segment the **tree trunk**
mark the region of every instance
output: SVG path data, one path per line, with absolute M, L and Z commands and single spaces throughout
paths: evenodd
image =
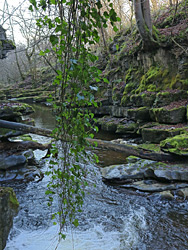
M 149 0 L 133 0 L 134 7 L 136 20 L 138 29 L 142 39 L 143 45 L 143 49 L 145 50 L 149 50 L 153 49 L 156 45 L 152 37 L 152 24 L 151 20 L 150 7 Z
M 97 143 L 97 146 L 101 148 L 106 148 L 111 150 L 118 151 L 124 153 L 128 155 L 132 155 L 147 159 L 159 161 L 174 161 L 178 159 L 178 157 L 174 155 L 166 153 L 160 152 L 156 152 L 148 150 L 140 149 L 131 145 L 126 145 L 118 144 L 108 141 L 95 139 L 87 138 L 87 141 L 93 144 Z M 48 129 L 43 129 L 19 123 L 0 120 L 0 127 L 5 128 L 22 131 L 23 132 L 28 133 L 32 133 L 44 136 L 51 137 L 52 137 L 52 131 Z M 40 147 L 45 147 L 44 145 Z
M 43 150 L 49 149 L 51 148 L 51 144 L 42 144 L 37 142 L 31 141 L 14 142 L 11 142 L 8 141 L 4 142 L 0 142 L 0 152 L 5 152 L 7 151 L 12 153 L 25 151 L 29 149 L 33 149 L 34 150 L 38 149 Z
M 20 123 L 13 122 L 2 120 L 0 120 L 0 127 L 3 128 L 11 129 L 24 132 L 27 133 L 32 133 L 44 136 L 51 137 L 52 137 L 52 131 L 47 129 L 37 128 L 33 126 L 27 125 Z
M 147 0 L 142 1 L 144 0 L 141 0 L 142 11 L 144 20 L 145 21 L 145 25 L 146 25 L 149 31 L 149 35 L 152 36 L 152 26 L 151 15 L 150 8 L 150 4 L 149 0 L 145 1 Z
M 131 155 L 146 159 L 157 161 L 176 161 L 180 158 L 178 156 L 166 153 L 161 152 L 157 152 L 150 150 L 143 149 L 136 146 L 134 146 L 127 144 L 125 145 L 114 143 L 110 141 L 109 141 L 94 139 L 87 138 L 87 142 L 88 141 L 93 144 L 96 143 L 97 143 L 97 147 L 102 148 L 108 149 L 124 153 L 128 155 Z

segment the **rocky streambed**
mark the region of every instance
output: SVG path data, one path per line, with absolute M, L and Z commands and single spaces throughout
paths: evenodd
M 47 148 L 41 144 L 33 141 L 30 135 L 24 135 L 24 132 L 17 130 L 13 130 L 6 128 L 0 128 L 0 250 L 4 249 L 8 235 L 13 223 L 13 218 L 17 213 L 19 205 L 14 192 L 13 189 L 8 187 L 10 185 L 15 182 L 19 182 L 26 183 L 30 181 L 40 181 L 44 175 L 40 169 L 43 164 L 36 159 L 34 154 L 34 150 L 38 148 L 42 149 L 41 146 L 44 147 L 43 150 Z M 34 125 L 34 120 L 27 117 L 35 111 L 30 105 L 7 101 L 0 103 L 0 119 L 3 120 L 10 121 L 19 122 L 30 125 Z
M 83 213 L 80 216 L 80 224 L 76 238 L 76 244 L 83 249 L 88 249 L 88 243 L 91 249 L 124 249 L 146 249 L 148 245 L 152 249 L 159 249 L 154 247 L 157 238 L 161 250 L 163 242 L 162 237 L 159 240 L 156 233 L 157 229 L 153 230 L 148 222 L 151 220 L 154 228 L 157 228 L 159 216 L 155 213 L 162 215 L 166 214 L 165 220 L 171 223 L 177 222 L 177 218 L 172 219 L 168 216 L 167 207 L 171 206 L 178 207 L 172 209 L 176 215 L 178 210 L 183 205 L 182 216 L 186 217 L 187 178 L 186 180 L 187 172 L 185 165 L 164 163 L 141 159 L 136 157 L 128 157 L 127 160 L 125 155 L 107 150 L 96 150 L 97 154 L 101 157 L 99 165 L 101 172 L 100 174 L 96 168 L 97 174 L 94 178 L 89 175 L 88 180 L 91 184 L 88 188 L 89 193 L 86 197 Z M 46 177 L 38 182 L 41 179 L 34 173 L 45 173 L 47 165 L 38 167 L 36 163 L 29 164 L 2 170 L 3 174 L 0 177 L 2 185 L 11 185 L 15 189 L 20 205 L 20 211 L 15 220 L 16 227 L 12 231 L 11 236 L 6 249 L 43 249 L 45 243 L 52 244 L 46 240 L 41 241 L 37 235 L 48 239 L 50 235 L 54 235 L 51 225 L 51 221 L 45 221 L 49 216 L 49 211 L 46 206 L 47 200 L 44 193 L 46 182 Z M 49 109 L 45 108 L 36 107 L 37 114 L 33 113 L 32 116 L 35 119 L 37 127 L 53 128 L 48 124 L 53 121 L 49 116 Z M 185 241 L 179 242 L 178 237 L 182 239 L 185 235 L 178 226 L 172 226 L 171 230 L 177 239 L 175 242 L 185 248 L 187 246 Z M 72 238 L 68 236 L 68 240 L 60 247 L 69 250 L 73 247 L 69 245 Z M 133 141 L 127 141 L 120 139 L 111 142 L 116 143 L 133 143 Z M 171 238 L 170 234 L 167 233 L 165 223 L 161 221 L 161 226 L 164 225 L 164 234 Z M 166 243 L 164 249 L 168 249 L 173 246 L 174 242 Z M 109 238 L 110 234 L 114 240 L 110 243 L 105 241 L 105 237 Z M 24 182 L 26 186 L 23 190 L 16 184 Z M 29 234 L 36 239 L 35 244 L 29 241 Z M 39 136 L 32 136 L 32 139 L 41 140 Z M 97 189 L 93 189 L 92 183 L 97 183 Z M 87 165 L 91 169 L 91 173 L 96 166 Z M 85 237 L 86 233 L 91 236 L 90 241 Z M 106 139 L 107 135 L 104 136 L 98 135 L 102 139 Z M 104 182 L 109 185 L 104 185 L 101 181 L 101 175 Z M 182 226 L 187 233 L 187 225 Z M 107 139 L 110 140 L 116 136 L 112 135 Z M 101 245 L 100 236 L 105 244 Z M 36 154 L 41 158 L 39 150 Z M 48 237 L 44 235 L 49 231 Z M 44 233 L 38 230 L 44 229 Z M 153 234 L 149 236 L 149 231 Z M 78 234 L 81 242 L 77 238 Z M 155 209 L 155 200 L 157 204 Z M 174 168 L 172 172 L 172 165 Z

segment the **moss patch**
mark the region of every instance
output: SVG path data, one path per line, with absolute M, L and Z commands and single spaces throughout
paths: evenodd
M 173 153 L 179 155 L 188 156 L 188 133 L 182 133 L 184 134 L 177 135 L 171 138 L 168 138 L 160 142 L 160 147 L 161 147 L 163 151 Z
M 161 151 L 160 146 L 159 144 L 148 144 L 144 143 L 146 144 L 139 144 L 138 148 L 144 149 L 147 150 L 156 152 L 160 152 Z
M 1 196 L 7 193 L 9 194 L 9 201 L 10 205 L 13 209 L 17 209 L 19 207 L 19 203 L 17 199 L 13 189 L 9 187 L 0 187 L 0 196 Z

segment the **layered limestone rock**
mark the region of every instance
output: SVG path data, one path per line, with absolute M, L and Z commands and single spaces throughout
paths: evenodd
M 127 158 L 127 163 L 125 164 L 108 166 L 108 167 L 101 168 L 102 177 L 105 182 L 112 185 L 117 185 L 123 188 L 130 188 L 145 192 L 153 193 L 154 192 L 160 193 L 166 191 L 170 192 L 171 190 L 175 191 L 175 190 L 184 195 L 188 198 L 188 192 L 187 194 L 188 186 L 188 169 L 187 164 L 169 164 L 148 160 L 146 160 L 136 157 L 131 156 Z

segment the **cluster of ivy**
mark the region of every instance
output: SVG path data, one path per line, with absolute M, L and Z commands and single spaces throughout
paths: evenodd
M 42 13 L 42 17 L 37 20 L 37 23 L 40 28 L 48 28 L 51 32 L 49 39 L 51 43 L 51 48 L 55 54 L 57 61 L 58 68 L 56 77 L 53 83 L 58 89 L 56 98 L 51 98 L 56 115 L 56 127 L 53 132 L 53 137 L 55 137 L 57 142 L 53 144 L 51 151 L 52 156 L 49 169 L 46 173 L 51 179 L 46 192 L 49 196 L 49 206 L 57 195 L 60 203 L 57 213 L 53 214 L 53 218 L 59 217 L 60 221 L 60 235 L 65 239 L 65 235 L 61 232 L 65 224 L 70 223 L 78 227 L 78 221 L 77 214 L 82 211 L 82 206 L 85 194 L 84 189 L 88 184 L 85 178 L 86 172 L 82 164 L 91 161 L 91 156 L 87 153 L 88 137 L 93 137 L 93 131 L 97 131 L 97 128 L 92 121 L 94 116 L 89 107 L 97 107 L 92 93 L 97 89 L 92 83 L 101 81 L 108 83 L 106 78 L 101 78 L 101 71 L 94 66 L 97 56 L 92 53 L 91 47 L 99 42 L 100 39 L 99 30 L 106 28 L 110 22 L 116 32 L 117 29 L 114 23 L 120 20 L 117 16 L 112 4 L 108 1 L 107 11 L 102 11 L 102 5 L 101 0 L 30 0 L 31 4 L 29 8 L 32 12 L 35 7 L 35 10 Z M 45 55 L 51 51 L 48 49 L 40 52 L 40 55 Z

